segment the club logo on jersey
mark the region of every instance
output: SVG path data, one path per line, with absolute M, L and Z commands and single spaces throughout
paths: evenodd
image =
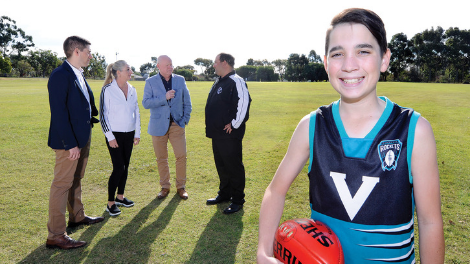
M 222 92 L 222 87 L 219 87 L 217 90 L 217 94 L 221 94 Z
M 401 151 L 402 147 L 402 143 L 400 140 L 396 139 L 397 140 L 385 140 L 381 142 L 378 146 L 378 152 L 381 162 L 383 171 L 388 171 L 395 170 L 397 166 L 397 162 L 399 158 Z

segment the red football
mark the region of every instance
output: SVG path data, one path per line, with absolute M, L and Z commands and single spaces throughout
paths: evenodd
M 344 264 L 344 260 L 342 248 L 338 238 L 328 226 L 321 222 L 310 219 L 295 219 L 289 220 L 281 224 L 277 230 L 273 246 L 275 259 L 276 258 L 286 264 L 313 264 L 317 263 L 328 264 Z

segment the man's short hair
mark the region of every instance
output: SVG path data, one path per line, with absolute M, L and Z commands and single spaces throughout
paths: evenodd
M 235 60 L 233 56 L 229 54 L 225 53 L 221 53 L 220 52 L 219 57 L 220 62 L 226 61 L 228 65 L 232 67 L 233 69 L 235 61 Z
M 70 58 L 72 55 L 75 48 L 77 48 L 81 51 L 86 48 L 86 46 L 91 45 L 91 43 L 87 40 L 83 38 L 76 36 L 70 36 L 64 41 L 63 46 L 64 52 L 66 56 L 66 58 Z

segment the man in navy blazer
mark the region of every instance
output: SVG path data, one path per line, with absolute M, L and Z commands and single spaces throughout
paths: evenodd
M 84 224 L 92 224 L 103 221 L 104 217 L 90 217 L 85 215 L 81 197 L 81 179 L 83 178 L 89 154 L 92 126 L 99 121 L 93 117 L 98 115 L 92 91 L 84 78 L 82 67 L 87 67 L 91 59 L 90 42 L 80 37 L 70 36 L 64 42 L 64 49 L 67 59 L 57 68 L 52 72 L 48 82 L 49 99 L 51 116 L 48 144 L 55 152 L 55 160 L 54 177 L 50 191 L 49 205 L 48 236 L 45 247 L 52 248 L 70 249 L 84 246 L 87 242 L 73 240 L 66 234 L 65 210 L 69 211 L 69 228 Z
M 152 140 L 155 154 L 157 159 L 157 163 L 160 179 L 161 190 L 157 196 L 160 199 L 164 198 L 169 195 L 170 187 L 170 176 L 168 160 L 168 151 L 167 144 L 169 140 L 173 148 L 176 160 L 176 186 L 178 195 L 183 199 L 187 199 L 188 195 L 185 189 L 186 179 L 186 150 L 185 127 L 189 121 L 192 108 L 189 91 L 187 88 L 184 77 L 172 73 L 173 69 L 172 60 L 166 55 L 158 56 L 157 67 L 160 70 L 158 74 L 146 80 L 142 104 L 144 108 L 149 109 L 151 114 L 148 127 L 148 133 L 152 136 Z

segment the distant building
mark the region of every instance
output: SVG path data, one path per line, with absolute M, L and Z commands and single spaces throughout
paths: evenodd
M 144 74 L 144 76 L 136 75 L 137 74 L 132 74 L 131 76 L 131 80 L 134 81 L 144 81 L 148 78 L 148 74 Z

